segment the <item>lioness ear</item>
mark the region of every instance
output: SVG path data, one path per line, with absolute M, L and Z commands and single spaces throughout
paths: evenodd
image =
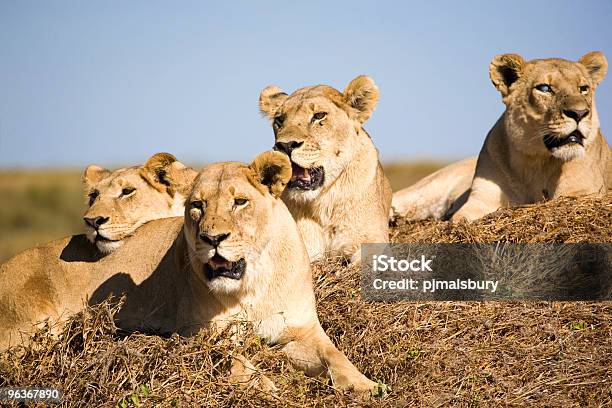
M 91 186 L 111 174 L 111 172 L 96 165 L 89 165 L 85 170 L 83 176 L 83 181 L 86 185 Z
M 607 73 L 608 64 L 606 58 L 603 53 L 597 51 L 593 51 L 586 54 L 580 58 L 579 62 L 586 67 L 588 71 L 596 86 L 603 80 Z
M 376 106 L 379 98 L 379 92 L 378 88 L 372 79 L 367 76 L 361 75 L 352 80 L 343 92 L 343 94 L 348 104 L 357 111 L 357 119 L 361 124 L 368 120 Z
M 250 166 L 257 181 L 268 188 L 269 192 L 276 198 L 280 196 L 287 184 L 290 180 L 292 175 L 292 169 L 290 161 L 287 155 L 276 151 L 267 151 L 256 157 Z
M 259 100 L 259 106 L 261 113 L 267 116 L 268 118 L 273 119 L 278 109 L 283 102 L 287 99 L 288 95 L 277 86 L 270 85 L 263 89 L 260 95 Z
M 147 160 L 140 172 L 141 176 L 157 189 L 161 191 L 166 190 L 172 197 L 177 191 L 186 196 L 191 185 L 197 174 L 194 170 L 177 161 L 176 157 L 168 153 L 157 153 Z
M 523 72 L 525 62 L 521 56 L 516 54 L 504 54 L 495 56 L 491 62 L 489 68 L 490 77 L 495 87 L 499 90 L 503 97 L 506 97 L 510 92 L 510 86 L 519 79 Z

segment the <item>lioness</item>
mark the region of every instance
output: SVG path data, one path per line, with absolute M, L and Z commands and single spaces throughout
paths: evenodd
M 173 155 L 166 153 L 157 153 L 147 160 L 144 166 L 137 166 L 110 171 L 94 165 L 87 166 L 83 176 L 89 207 L 84 216 L 86 237 L 90 242 L 94 243 L 102 254 L 108 254 L 120 246 L 124 239 L 132 234 L 141 225 L 154 219 L 179 216 L 183 215 L 185 198 L 197 172 L 179 162 Z
M 500 208 L 531 203 L 563 196 L 574 196 L 605 192 L 612 189 L 612 153 L 601 131 L 595 103 L 595 89 L 607 73 L 607 60 L 601 52 L 590 52 L 575 62 L 559 59 L 547 59 L 527 61 L 517 54 L 496 55 L 489 67 L 490 77 L 494 85 L 501 93 L 506 109 L 487 136 L 474 169 L 474 161 L 464 161 L 462 169 L 445 168 L 438 172 L 439 189 L 466 199 L 465 203 L 459 202 L 450 207 L 443 201 L 435 201 L 440 195 L 422 184 L 396 193 L 393 206 L 402 210 L 415 207 L 414 198 L 420 197 L 446 209 L 454 221 L 462 219 L 475 220 Z M 463 187 L 471 172 L 475 174 L 465 194 L 460 194 L 459 187 Z
M 9 343 L 14 344 L 20 340 L 13 332 L 50 317 L 56 320 L 66 316 L 66 312 L 78 310 L 82 305 L 82 299 L 88 293 L 87 288 L 96 282 L 91 275 L 81 272 L 84 267 L 92 267 L 101 258 L 116 249 L 143 224 L 154 219 L 181 215 L 184 211 L 184 202 L 197 173 L 176 160 L 175 156 L 165 153 L 158 153 L 148 159 L 145 165 L 121 169 L 112 172 L 92 165 L 85 170 L 83 178 L 90 206 L 85 215 L 86 234 L 59 239 L 19 253 L 0 266 L 0 347 L 6 347 Z
M 92 303 L 112 293 L 126 295 L 124 306 L 118 317 L 120 326 L 129 329 L 151 328 L 190 335 L 202 328 L 221 329 L 231 320 L 238 319 L 253 322 L 258 334 L 269 342 L 278 344 L 296 366 L 310 375 L 328 373 L 336 387 L 364 392 L 372 390 L 376 384 L 360 373 L 332 343 L 321 327 L 317 318 L 309 258 L 295 222 L 279 196 L 291 177 L 291 164 L 285 155 L 278 152 L 265 152 L 248 165 L 237 163 L 220 163 L 205 167 L 197 178 L 185 207 L 185 218 L 170 218 L 153 221 L 142 226 L 120 248 L 95 263 L 74 265 L 69 273 L 95 277 L 88 287 L 71 291 L 71 296 L 91 294 Z M 48 289 L 50 282 L 39 280 L 30 284 L 37 291 L 28 293 L 34 303 L 41 304 L 52 299 Z M 255 368 L 246 360 L 237 356 L 233 373 L 248 373 Z M 18 296 L 25 291 L 17 290 L 7 296 Z M 3 306 L 7 304 L 6 296 L 1 297 Z M 8 327 L 3 319 L 2 328 Z
M 362 242 L 388 242 L 388 217 L 391 201 L 391 188 L 378 159 L 378 152 L 363 125 L 373 112 L 380 94 L 373 80 L 365 75 L 353 79 L 342 93 L 329 86 L 321 85 L 301 88 L 289 96 L 276 86 L 268 86 L 260 93 L 259 104 L 261 112 L 268 116 L 272 122 L 276 142 L 274 149 L 284 153 L 290 158 L 292 165 L 292 177 L 282 197 L 297 223 L 308 250 L 310 259 L 314 260 L 329 252 L 357 262 L 360 257 L 359 247 Z

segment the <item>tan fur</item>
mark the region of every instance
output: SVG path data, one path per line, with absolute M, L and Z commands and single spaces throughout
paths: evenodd
M 364 377 L 332 343 L 321 327 L 317 318 L 309 258 L 295 222 L 278 194 L 289 180 L 291 165 L 285 155 L 277 152 L 267 152 L 255 159 L 251 165 L 236 163 L 213 164 L 204 168 L 196 180 L 185 207 L 185 218 L 169 218 L 152 221 L 142 226 L 116 251 L 100 259 L 83 258 L 58 263 L 60 245 L 36 253 L 34 273 L 28 272 L 27 253 L 14 258 L 0 270 L 0 333 L 4 345 L 8 343 L 7 334 L 27 327 L 46 315 L 55 318 L 78 308 L 82 299 L 89 297 L 92 304 L 111 294 L 126 294 L 125 303 L 118 315 L 118 324 L 123 328 L 192 334 L 203 328 L 220 330 L 232 320 L 239 319 L 254 323 L 257 333 L 268 342 L 278 344 L 296 366 L 310 375 L 328 374 L 338 388 L 369 392 L 376 384 Z M 232 262 L 244 259 L 246 267 L 240 280 L 222 276 L 209 278 L 204 267 L 220 257 Z M 249 361 L 237 355 L 232 372 L 237 377 L 249 377 L 255 370 Z M 215 246 L 202 237 L 216 237 L 229 234 Z M 28 284 L 36 288 L 35 296 L 23 290 Z M 37 267 L 43 261 L 47 268 Z
M 122 241 L 143 224 L 154 219 L 183 215 L 185 198 L 191 183 L 198 173 L 176 160 L 173 155 L 166 153 L 156 153 L 144 165 L 120 169 L 112 172 L 93 165 L 87 167 L 83 176 L 86 192 L 89 198 L 89 207 L 84 216 L 86 236 L 103 254 L 110 253 L 121 245 Z M 98 218 L 108 219 L 96 229 L 86 221 Z M 123 193 L 131 191 L 128 195 Z
M 420 219 L 431 217 L 474 220 L 503 207 L 533 203 L 562 196 L 573 196 L 607 192 L 612 188 L 612 153 L 601 132 L 595 102 L 595 89 L 607 73 L 607 61 L 601 52 L 590 52 L 576 62 L 559 59 L 534 60 L 526 62 L 517 54 L 506 54 L 495 57 L 490 65 L 490 78 L 502 96 L 507 109 L 489 133 L 477 161 L 471 158 L 444 168 L 413 185 L 394 194 L 391 215 Z M 563 138 L 577 129 L 584 135 L 584 147 L 574 144 L 549 150 L 544 143 L 544 136 Z M 589 112 L 579 122 L 565 114 L 563 110 L 585 110 Z M 535 88 L 543 84 L 550 85 L 555 93 L 549 94 Z M 588 86 L 588 92 L 581 92 L 580 86 Z
M 467 199 L 467 194 L 472 182 L 475 173 L 477 158 L 473 157 L 449 165 L 427 176 L 410 186 L 396 192 L 393 195 L 390 217 L 392 219 L 399 217 L 415 220 L 421 220 L 429 218 L 438 219 L 443 219 L 460 203 L 463 198 Z
M 533 203 L 562 196 L 573 196 L 602 193 L 612 189 L 612 153 L 601 132 L 595 102 L 595 89 L 607 73 L 607 61 L 602 53 L 592 52 L 584 56 L 577 62 L 558 59 L 535 60 L 526 62 L 518 55 L 508 54 L 495 57 L 490 66 L 491 80 L 502 95 L 506 110 L 489 133 L 479 156 L 475 175 L 467 202 L 453 216 L 453 220 L 465 219 L 474 220 L 503 207 Z M 576 143 L 550 149 L 544 144 L 545 137 L 563 138 L 576 130 L 584 136 L 583 147 Z M 544 92 L 537 87 L 543 84 L 551 85 L 553 92 Z M 583 111 L 584 117 L 579 120 L 572 117 L 572 111 Z
M 94 165 L 88 166 L 83 175 L 85 190 L 91 204 L 84 218 L 108 217 L 108 221 L 100 226 L 99 233 L 114 241 L 96 241 L 97 231 L 85 223 L 87 234 L 74 236 L 53 241 L 22 252 L 0 266 L 0 327 L 4 329 L 0 336 L 0 346 L 17 341 L 16 331 L 48 318 L 60 321 L 67 313 L 79 310 L 86 295 L 92 293 L 91 286 L 95 287 L 98 276 L 83 270 L 91 270 L 102 257 L 116 249 L 143 224 L 154 219 L 177 216 L 184 214 L 184 202 L 197 173 L 181 164 L 171 154 L 159 153 L 150 158 L 144 165 L 110 171 Z M 127 196 L 122 196 L 122 190 L 127 187 L 136 189 Z
M 277 150 L 283 150 L 283 144 L 294 143 L 300 145 L 288 153 L 294 164 L 312 173 L 317 168 L 324 168 L 324 181 L 318 188 L 306 190 L 295 187 L 290 183 L 281 197 L 296 220 L 312 261 L 328 253 L 342 256 L 353 261 L 360 261 L 359 244 L 370 242 L 388 242 L 388 219 L 391 197 L 391 189 L 378 160 L 378 152 L 369 136 L 363 128 L 363 124 L 370 116 L 378 101 L 379 91 L 372 79 L 366 76 L 359 76 L 352 81 L 342 93 L 331 87 L 323 85 L 301 88 L 289 96 L 276 86 L 265 87 L 260 96 L 260 110 L 272 120 Z

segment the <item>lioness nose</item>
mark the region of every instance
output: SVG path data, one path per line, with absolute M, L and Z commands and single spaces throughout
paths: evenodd
M 583 118 L 589 114 L 589 110 L 587 109 L 567 109 L 563 110 L 564 115 L 575 120 L 576 122 L 580 122 Z
M 292 151 L 302 146 L 304 142 L 291 141 L 289 142 L 279 142 L 275 143 L 274 147 L 274 151 L 275 150 L 283 152 L 289 156 L 290 156 Z
M 223 241 L 228 238 L 230 234 L 229 233 L 216 235 L 210 235 L 205 233 L 201 233 L 199 236 L 201 240 L 212 246 L 216 248 Z
M 91 218 L 87 217 L 84 217 L 84 222 L 94 228 L 98 228 L 109 220 L 109 217 L 105 217 L 100 216 Z

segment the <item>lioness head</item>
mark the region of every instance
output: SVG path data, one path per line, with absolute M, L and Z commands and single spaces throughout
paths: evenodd
M 260 154 L 250 165 L 232 162 L 215 164 L 205 167 L 196 180 L 192 191 L 185 205 L 185 224 L 184 229 L 191 265 L 212 291 L 222 293 L 242 293 L 250 288 L 257 287 L 255 281 L 262 278 L 253 271 L 258 269 L 261 253 L 265 251 L 272 238 L 283 234 L 287 220 L 292 221 L 291 216 L 279 197 L 291 177 L 291 165 L 286 155 L 273 151 Z
M 292 199 L 309 201 L 317 197 L 322 189 L 333 184 L 342 171 L 354 157 L 358 139 L 368 137 L 362 126 L 372 113 L 378 100 L 379 92 L 373 80 L 366 76 L 360 76 L 351 81 L 343 93 L 329 86 L 321 85 L 301 88 L 289 96 L 276 86 L 268 86 L 261 93 L 259 101 L 260 110 L 271 119 L 275 135 L 275 150 L 285 153 L 290 158 L 292 166 L 292 176 L 286 193 Z
M 143 224 L 154 219 L 177 216 L 181 216 L 184 211 L 184 201 L 190 186 L 197 173 L 176 160 L 173 155 L 166 153 L 158 153 L 153 156 L 142 166 L 119 169 L 113 172 L 94 165 L 87 166 L 83 176 L 89 207 L 84 216 L 86 237 L 104 254 L 110 253 L 121 245 L 122 241 Z
M 607 71 L 607 60 L 601 52 L 592 52 L 584 55 L 577 63 L 561 59 L 548 59 L 525 61 L 521 56 L 514 54 L 497 55 L 490 64 L 490 76 L 493 83 L 500 92 L 507 107 L 505 123 L 513 145 L 527 155 L 547 155 L 565 161 L 584 155 L 585 150 L 598 134 L 599 121 L 595 105 L 595 89 L 605 76 Z

